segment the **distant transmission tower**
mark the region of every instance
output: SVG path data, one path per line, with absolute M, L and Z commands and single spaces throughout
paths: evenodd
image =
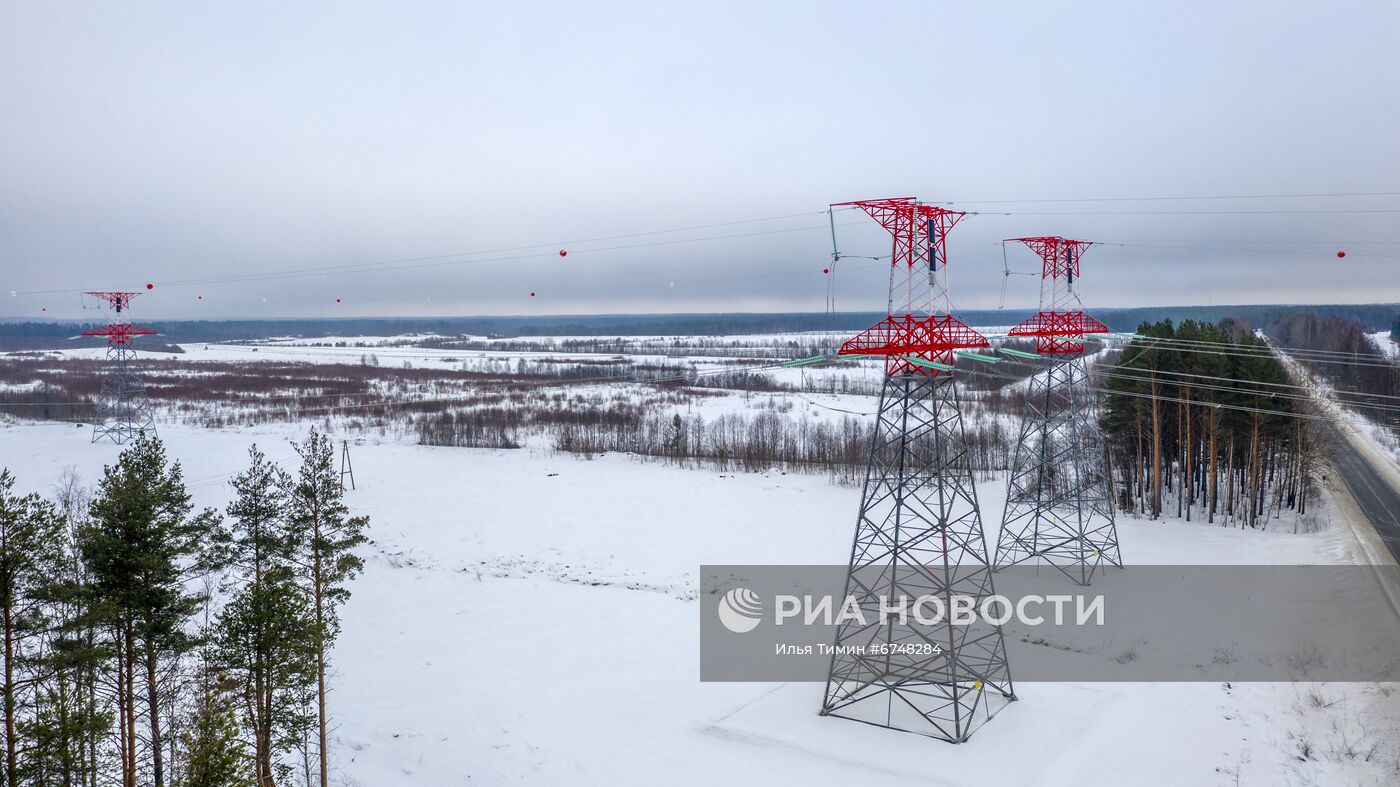
M 83 332 L 82 336 L 102 336 L 108 339 L 107 362 L 101 387 L 92 442 L 107 438 L 120 445 L 144 431 L 155 432 L 154 420 L 143 380 L 134 363 L 136 356 L 132 346 L 134 337 L 144 335 L 157 335 L 156 331 L 129 323 L 125 315 L 131 299 L 140 294 L 135 292 L 87 292 L 87 294 L 105 301 L 114 309 L 115 315 L 108 325 Z
M 993 583 L 964 436 L 958 392 L 952 375 L 955 349 L 989 346 L 985 338 L 948 313 L 946 234 L 966 214 L 919 203 L 914 197 L 851 202 L 874 218 L 894 236 L 888 317 L 845 343 L 838 354 L 883 356 L 885 376 L 845 587 L 868 619 L 864 625 L 853 620 L 839 625 L 822 712 L 959 743 L 1014 698 L 1001 627 L 982 622 L 955 626 L 946 615 L 938 624 L 923 624 L 916 615 L 879 623 L 880 604 L 932 595 L 949 610 L 956 596 L 979 600 L 993 594 Z
M 1015 238 L 1040 256 L 1043 263 L 1040 312 L 1010 330 L 1009 336 L 1035 337 L 1038 353 L 1052 359 L 1047 370 L 1030 379 L 1020 434 L 1015 446 L 995 564 L 998 569 L 1038 558 L 1057 568 L 1080 585 L 1089 585 L 1096 571 L 1106 565 L 1121 566 L 1111 495 L 1105 467 L 1102 435 L 1093 419 L 1087 380 L 1088 366 L 1083 356 L 1086 334 L 1107 332 L 1107 326 L 1084 313 L 1073 285 L 1080 274 L 1080 256 L 1093 243 L 1056 237 Z

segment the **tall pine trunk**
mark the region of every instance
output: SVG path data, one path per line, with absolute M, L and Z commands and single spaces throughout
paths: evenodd
M 1152 515 L 1154 519 L 1160 517 L 1162 508 L 1162 420 L 1159 402 L 1160 393 L 1154 370 L 1151 377 L 1152 402 L 1151 406 L 1152 418 Z
M 146 644 L 145 663 L 145 676 L 147 700 L 149 711 L 149 726 L 153 768 L 153 782 L 156 787 L 164 787 L 164 754 L 162 748 L 158 683 L 157 678 L 157 656 L 154 644 L 148 640 Z
M 326 651 L 328 624 L 325 607 L 325 579 L 321 550 L 318 545 L 313 558 L 313 591 L 317 637 L 316 644 L 316 670 L 318 717 L 318 754 L 320 770 L 319 777 L 320 787 L 328 787 L 328 763 L 326 697 Z M 317 544 L 323 543 L 324 535 L 320 508 L 318 504 L 313 506 L 312 527 L 313 538 Z
M 6 603 L 3 612 L 5 662 L 4 669 L 5 687 L 3 700 L 5 719 L 6 747 L 6 784 L 10 787 L 19 787 L 16 729 L 16 701 L 14 681 L 15 629 L 12 604 Z
M 122 687 L 123 698 L 126 706 L 126 761 L 123 774 L 126 787 L 137 787 L 136 711 L 135 704 L 135 671 L 134 634 L 130 623 L 124 626 L 123 636 L 124 644 Z
M 1218 499 L 1217 457 L 1218 447 L 1217 443 L 1218 437 L 1218 417 L 1217 412 L 1213 407 L 1208 415 L 1209 435 L 1209 479 L 1208 523 L 1213 523 L 1213 519 L 1216 512 Z
M 1187 401 L 1183 403 L 1185 432 L 1184 449 L 1184 455 L 1183 490 L 1185 499 L 1185 521 L 1191 521 L 1191 509 L 1194 499 L 1196 488 L 1196 481 L 1194 473 L 1194 460 L 1195 447 L 1192 441 L 1192 417 L 1189 388 L 1182 392 L 1182 398 Z
M 320 787 L 328 787 L 328 756 L 327 743 L 325 637 L 319 635 L 317 643 L 316 663 L 317 677 L 318 735 L 320 775 Z M 324 612 L 324 598 L 320 579 L 321 573 L 319 553 L 316 559 L 316 574 L 317 578 L 315 594 L 316 620 L 318 631 L 323 632 L 326 622 Z

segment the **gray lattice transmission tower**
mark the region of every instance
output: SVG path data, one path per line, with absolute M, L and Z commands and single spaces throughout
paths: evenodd
M 155 432 L 155 425 L 144 382 L 135 363 L 136 357 L 132 344 L 135 336 L 158 335 L 156 331 L 130 323 L 126 315 L 132 298 L 140 294 L 136 292 L 86 292 L 105 302 L 114 310 L 114 317 L 108 325 L 82 332 L 82 336 L 106 337 L 108 343 L 105 369 L 100 391 L 92 441 L 97 442 L 105 438 L 120 445 L 144 431 Z
M 1001 627 L 982 621 L 956 625 L 947 614 L 936 624 L 930 606 L 921 614 L 880 620 L 880 605 L 933 596 L 949 611 L 956 596 L 978 601 L 993 594 L 992 577 L 964 435 L 958 391 L 952 375 L 957 351 L 988 346 L 987 339 L 948 313 L 946 234 L 965 214 L 919 203 L 914 197 L 850 202 L 876 219 L 893 237 L 889 315 L 883 321 L 841 345 L 839 355 L 883 357 L 885 374 L 847 576 L 846 594 L 857 603 L 866 620 L 849 619 L 838 627 L 822 713 L 960 742 L 1014 698 Z
M 1047 370 L 1029 379 L 1025 411 L 1014 452 L 995 564 L 999 568 L 1038 559 L 1050 564 L 1081 585 L 1087 585 L 1103 566 L 1122 566 L 1101 433 L 1094 419 L 1084 351 L 1086 336 L 1109 330 L 1100 322 L 1084 313 L 1074 286 L 1080 275 L 1080 257 L 1092 242 L 1052 237 L 1017 238 L 1042 259 L 1041 311 L 1009 331 L 1009 336 L 1035 339 L 1036 357 L 1050 359 Z

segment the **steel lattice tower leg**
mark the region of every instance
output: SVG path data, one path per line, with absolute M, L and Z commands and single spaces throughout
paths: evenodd
M 1080 585 L 1089 585 L 1096 571 L 1105 566 L 1122 566 L 1101 433 L 1093 421 L 1088 402 L 1087 363 L 1082 356 L 1059 356 L 1045 372 L 1030 379 L 1020 434 L 1014 452 L 995 563 L 997 569 L 1039 558 L 1060 570 Z
M 955 596 L 982 599 L 994 593 L 973 478 L 966 450 L 957 387 L 950 375 L 893 374 L 885 378 L 851 556 L 846 592 L 861 608 L 870 624 L 844 623 L 838 630 L 822 713 L 918 733 L 957 743 L 967 740 L 975 729 L 1015 698 L 1001 628 L 981 620 L 969 625 L 954 625 L 946 615 L 941 623 L 924 625 L 911 616 L 902 622 L 877 623 L 881 601 L 936 596 L 948 610 Z M 887 646 L 937 645 L 935 653 L 889 652 Z M 886 653 L 844 653 L 841 646 L 886 647 Z
M 154 418 L 147 395 L 144 381 L 134 363 L 136 356 L 129 344 L 112 343 L 108 345 L 106 374 L 103 378 L 92 442 L 108 438 L 119 446 L 143 432 L 155 433 Z

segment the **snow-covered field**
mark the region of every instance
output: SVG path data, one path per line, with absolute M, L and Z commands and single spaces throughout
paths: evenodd
M 683 469 L 614 454 L 586 458 L 554 452 L 534 438 L 520 451 L 427 447 L 406 438 L 348 433 L 357 484 L 348 503 L 372 519 L 366 571 L 355 583 L 334 657 L 333 722 L 339 782 L 349 785 L 528 784 L 1064 784 L 1396 784 L 1400 774 L 1400 689 L 1377 684 L 1020 684 L 1016 702 L 962 746 L 818 716 L 822 687 L 816 684 L 728 684 L 699 682 L 696 577 L 700 564 L 844 563 L 860 493 L 812 475 Z M 1330 564 L 1366 562 L 1339 503 L 1327 492 L 1314 508 L 1321 530 L 1294 533 L 1290 523 L 1274 522 L 1264 532 L 1123 517 L 1118 524 L 1125 561 L 1140 564 Z M 302 437 L 310 424 L 280 424 L 213 430 L 177 423 L 160 426 L 172 456 L 182 462 L 198 504 L 221 507 L 253 441 L 283 464 L 294 461 L 288 440 Z M 20 488 L 47 491 L 68 465 L 92 483 L 120 449 L 90 442 L 88 428 L 11 420 L 0 422 L 0 463 L 16 472 Z M 989 539 L 993 539 L 1005 492 L 1000 477 L 978 484 Z M 322 359 L 364 349 L 304 348 L 286 344 L 276 349 Z M 190 347 L 189 360 L 228 353 L 247 361 L 250 348 Z M 414 362 L 469 353 L 398 348 Z
M 1395 358 L 1400 357 L 1400 345 L 1393 340 L 1389 331 L 1381 331 L 1369 334 L 1371 338 L 1384 354 L 1391 358 Z

